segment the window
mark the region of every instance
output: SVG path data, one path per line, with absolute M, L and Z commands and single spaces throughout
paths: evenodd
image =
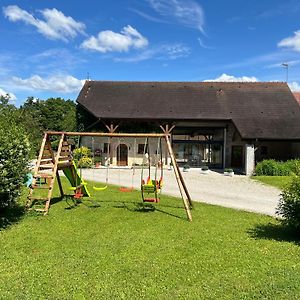
M 103 153 L 108 153 L 108 143 L 104 143 L 103 149 Z
M 138 154 L 144 154 L 144 152 L 145 144 L 138 144 Z M 148 147 L 146 144 L 146 154 L 148 151 Z

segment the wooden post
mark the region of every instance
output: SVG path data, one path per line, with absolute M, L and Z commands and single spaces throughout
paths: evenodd
M 186 213 L 189 221 L 192 221 L 192 215 L 190 209 L 190 205 L 191 201 L 186 193 L 184 186 L 185 186 L 182 175 L 180 173 L 173 151 L 168 135 L 166 135 L 165 138 L 166 142 L 169 152 L 173 166 L 174 171 L 175 175 L 178 185 L 180 192 L 182 196 L 183 201 Z
M 114 126 L 112 122 L 110 125 L 111 126 L 109 126 L 105 124 L 105 127 L 108 129 L 109 133 L 115 133 L 115 132 L 119 126 L 119 125 Z
M 64 193 L 60 177 L 59 172 L 57 169 L 56 175 L 59 188 L 62 199 L 64 197 Z
M 166 123 L 165 127 L 162 125 L 160 125 L 161 130 L 163 131 L 165 135 L 170 135 L 171 137 L 171 133 L 172 131 L 175 127 L 175 125 L 172 125 L 170 128 L 168 123 L 167 125 Z M 170 165 L 169 164 L 168 149 L 166 149 L 165 158 L 166 165 L 167 165 L 169 169 Z

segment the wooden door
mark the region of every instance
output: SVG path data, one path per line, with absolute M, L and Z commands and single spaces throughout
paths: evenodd
M 128 164 L 128 148 L 126 144 L 120 144 L 117 148 L 117 165 L 120 166 L 127 166 Z
M 231 166 L 234 168 L 243 168 L 244 154 L 244 147 L 242 146 L 232 146 L 231 161 Z

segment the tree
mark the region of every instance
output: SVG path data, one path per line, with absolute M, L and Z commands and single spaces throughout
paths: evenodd
M 73 101 L 69 100 L 65 100 L 61 98 L 49 98 L 48 100 L 41 102 L 41 116 L 42 114 L 41 121 L 42 126 L 45 130 L 62 131 L 76 131 L 76 105 Z
M 2 107 L 0 111 L 0 209 L 10 206 L 13 204 L 19 195 L 22 185 L 24 175 L 25 175 L 29 159 L 30 146 L 26 131 L 18 119 L 18 110 L 12 107 Z

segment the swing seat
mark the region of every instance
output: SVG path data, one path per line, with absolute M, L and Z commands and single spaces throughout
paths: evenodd
M 132 187 L 120 187 L 119 190 L 121 192 L 130 192 L 134 191 L 134 188 Z
M 147 194 L 151 193 L 155 193 L 157 190 L 157 186 L 153 184 L 143 184 L 141 187 L 143 192 L 147 193 Z
M 106 190 L 108 186 L 107 185 L 103 187 L 99 187 L 93 186 L 93 189 L 96 191 L 102 191 Z
M 145 198 L 144 197 L 143 202 L 156 203 L 157 203 L 161 200 L 158 198 Z

